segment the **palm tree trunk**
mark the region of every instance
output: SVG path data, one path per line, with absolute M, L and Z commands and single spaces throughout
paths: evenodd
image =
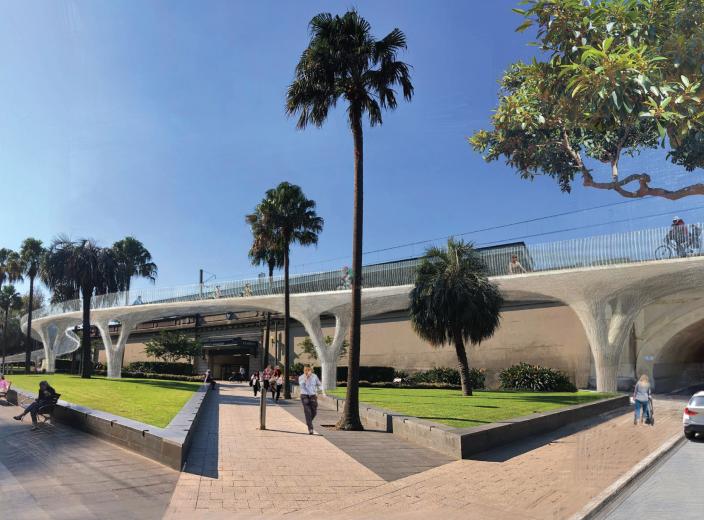
M 266 324 L 264 342 L 263 351 L 263 355 L 261 363 L 261 367 L 262 371 L 265 368 L 268 357 L 270 342 L 271 315 L 271 313 L 267 311 L 266 318 Z M 271 282 L 273 275 L 273 267 L 269 265 L 269 285 L 271 289 Z
M 468 357 L 465 348 L 463 337 L 460 331 L 455 331 L 454 336 L 454 344 L 458 361 L 458 368 L 460 375 L 462 390 L 464 396 L 473 396 L 471 384 Z
M 31 354 L 33 344 L 31 334 L 32 319 L 33 307 L 33 289 L 34 277 L 30 276 L 29 300 L 28 305 L 28 310 L 27 331 L 26 336 L 25 359 L 25 373 L 28 374 L 30 373 Z
M 359 373 L 361 350 L 361 300 L 362 266 L 363 218 L 363 134 L 361 116 L 361 111 L 354 109 L 352 117 L 352 131 L 354 143 L 354 199 L 352 261 L 352 309 L 349 356 L 348 365 L 348 378 L 345 403 L 343 413 L 337 425 L 338 429 L 359 431 L 363 429 L 359 413 Z
M 5 310 L 4 323 L 3 333 L 2 354 L 2 370 L 5 370 L 4 364 L 5 366 L 6 351 L 7 337 L 8 319 L 9 311 L 9 307 Z
M 289 279 L 289 246 L 290 242 L 286 239 L 284 254 L 284 338 L 284 399 L 291 399 L 290 376 L 290 322 Z
M 90 315 L 91 293 L 93 292 L 82 288 L 83 303 L 82 301 L 82 313 L 83 325 L 81 347 L 82 354 L 81 377 L 84 378 L 90 378 L 92 370 L 91 357 L 91 334 Z

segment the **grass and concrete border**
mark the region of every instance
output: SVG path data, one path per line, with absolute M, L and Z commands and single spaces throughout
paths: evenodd
M 101 411 L 60 400 L 55 408 L 53 416 L 54 420 L 91 434 L 116 444 L 177 470 L 181 470 L 187 456 L 194 431 L 201 414 L 201 410 L 209 390 L 209 385 L 203 384 L 195 391 L 191 397 L 165 428 L 161 428 Z M 36 394 L 21 390 L 13 389 L 8 392 L 8 402 L 16 405 L 22 400 L 30 400 L 36 398 Z
M 623 408 L 625 410 L 629 403 L 629 398 L 625 394 L 586 403 L 499 421 L 490 424 L 467 428 L 458 428 L 421 419 L 360 403 L 360 415 L 365 428 L 381 430 L 398 436 L 403 439 L 441 452 L 455 459 L 469 458 L 471 455 L 504 445 L 528 437 L 553 431 L 571 423 Z M 344 406 L 344 399 L 327 395 L 320 400 L 325 405 L 340 412 Z

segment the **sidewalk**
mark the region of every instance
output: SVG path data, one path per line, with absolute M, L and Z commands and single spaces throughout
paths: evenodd
M 670 401 L 656 402 L 657 426 L 633 426 L 631 414 L 607 416 L 566 427 L 559 431 L 478 455 L 472 460 L 455 461 L 390 482 L 386 481 L 323 437 L 307 435 L 305 424 L 281 406 L 270 405 L 267 410 L 267 431 L 258 431 L 258 404 L 246 386 L 220 385 L 219 395 L 212 395 L 186 468 L 181 475 L 167 513 L 166 518 L 248 518 L 285 513 L 288 518 L 310 517 L 339 518 L 463 518 L 500 519 L 513 517 L 531 519 L 566 518 L 578 511 L 592 498 L 680 429 L 681 403 Z

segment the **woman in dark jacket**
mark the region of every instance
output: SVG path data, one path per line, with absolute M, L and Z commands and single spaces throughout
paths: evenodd
M 32 430 L 36 430 L 38 428 L 37 421 L 37 412 L 43 407 L 49 405 L 54 404 L 57 396 L 56 391 L 49 385 L 47 381 L 41 381 L 39 384 L 38 398 L 33 402 L 20 414 L 14 417 L 15 420 L 21 421 L 25 415 L 30 413 L 33 425 Z

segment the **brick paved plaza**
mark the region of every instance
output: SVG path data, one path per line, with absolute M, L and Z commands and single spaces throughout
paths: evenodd
M 318 428 L 320 435 L 308 436 L 296 402 L 268 406 L 268 431 L 258 431 L 258 403 L 245 385 L 223 384 L 209 397 L 184 472 L 178 473 L 115 446 L 61 425 L 30 433 L 28 423 L 17 423 L 11 419 L 17 408 L 0 407 L 0 496 L 4 511 L 13 510 L 12 518 L 42 519 L 67 518 L 263 518 L 275 515 L 296 518 L 308 511 L 321 518 L 536 518 L 567 518 L 582 508 L 587 502 L 680 429 L 681 405 L 675 401 L 657 402 L 658 420 L 656 427 L 634 427 L 631 415 L 614 414 L 480 455 L 471 460 L 451 461 L 432 451 L 397 440 L 393 435 L 377 432 L 347 433 Z M 319 425 L 335 420 L 333 412 L 321 411 Z

